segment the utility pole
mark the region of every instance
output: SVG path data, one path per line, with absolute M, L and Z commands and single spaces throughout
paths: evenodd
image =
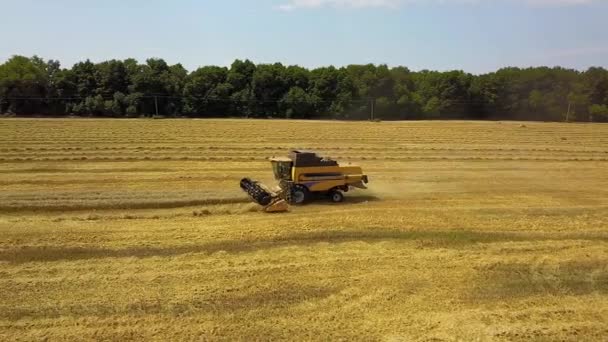
M 571 107 L 571 103 L 569 100 L 568 104 L 568 108 L 566 118 L 566 122 L 570 121 L 569 120 L 569 118 Z
M 159 114 L 158 109 L 158 105 L 157 96 L 154 96 L 155 110 L 156 116 L 160 115 Z
M 375 106 L 375 100 L 373 97 L 370 101 L 371 112 L 370 115 L 370 120 L 372 121 L 374 120 L 375 112 L 374 114 Z

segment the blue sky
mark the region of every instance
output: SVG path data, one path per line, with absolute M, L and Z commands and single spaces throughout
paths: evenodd
M 590 66 L 608 66 L 608 1 L 604 0 L 261 0 L 255 1 L 233 0 L 214 1 L 194 0 L 31 0 L 9 1 L 0 0 L 3 13 L 0 23 L 0 62 L 15 54 L 59 59 L 65 67 L 87 58 L 95 61 L 133 57 L 141 61 L 149 57 L 160 57 L 171 63 L 181 63 L 190 70 L 202 65 L 228 65 L 236 58 L 248 58 L 258 63 L 279 62 L 310 67 L 370 63 L 406 66 L 413 70 L 428 69 L 442 70 L 459 69 L 474 73 L 489 72 L 505 66 L 534 66 L 543 65 L 585 69 Z

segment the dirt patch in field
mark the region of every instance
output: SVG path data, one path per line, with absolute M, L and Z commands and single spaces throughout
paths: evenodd
M 0 205 L 0 212 L 12 213 L 25 212 L 62 212 L 92 210 L 96 210 L 158 209 L 175 208 L 225 204 L 236 204 L 251 203 L 246 197 L 238 197 L 230 198 L 213 198 L 178 200 L 130 200 L 110 202 L 109 201 L 103 202 L 101 201 L 97 203 L 92 201 L 88 203 L 67 203 L 63 204 L 50 201 L 46 203 L 29 203 L 13 202 Z
M 453 230 L 449 231 L 420 231 L 378 230 L 370 229 L 353 231 L 326 231 L 289 234 L 266 239 L 258 239 L 226 240 L 203 244 L 182 245 L 175 247 L 136 247 L 120 249 L 82 247 L 34 246 L 30 247 L 24 246 L 18 249 L 0 251 L 0 261 L 20 264 L 30 262 L 44 262 L 106 258 L 130 258 L 166 257 L 194 253 L 215 253 L 219 252 L 238 253 L 252 252 L 260 250 L 293 246 L 304 246 L 322 243 L 337 243 L 359 242 L 375 243 L 385 241 L 415 242 L 419 248 L 463 248 L 476 244 L 484 244 L 504 242 L 538 241 L 553 240 L 579 240 L 606 241 L 608 237 L 604 235 L 576 234 L 566 234 L 560 237 L 553 235 L 492 232 L 480 232 Z M 503 273 L 509 273 L 507 268 L 516 266 L 496 266 L 497 275 L 491 280 Z M 521 270 L 519 274 L 525 273 Z M 519 270 L 515 269 L 514 274 Z
M 121 306 L 116 306 L 109 303 L 90 303 L 86 305 L 72 305 L 60 307 L 54 306 L 42 306 L 27 308 L 11 308 L 0 310 L 0 318 L 13 321 L 28 318 L 58 318 L 64 316 L 77 316 L 84 317 L 89 316 L 106 317 L 123 314 L 157 314 L 169 312 L 175 315 L 212 312 L 217 314 L 234 313 L 241 311 L 268 310 L 279 309 L 305 302 L 320 300 L 339 292 L 341 288 L 337 287 L 326 287 L 292 283 L 273 287 L 259 287 L 254 289 L 226 288 L 221 292 L 212 294 L 206 293 L 199 294 L 195 292 L 192 299 L 180 302 L 168 302 L 164 300 L 152 298 L 148 299 L 136 299 Z
M 536 295 L 571 296 L 587 295 L 595 292 L 601 294 L 608 294 L 608 268 L 606 260 L 589 260 L 585 261 L 576 261 L 557 263 L 538 262 L 528 263 L 499 263 L 490 265 L 479 270 L 480 277 L 479 284 L 473 293 L 472 298 L 479 300 L 504 300 L 516 298 L 520 299 Z
M 326 298 L 335 293 L 339 292 L 341 288 L 333 287 L 313 286 L 293 283 L 269 288 L 258 288 L 252 291 L 246 291 L 243 289 L 225 289 L 224 293 L 220 293 L 210 296 L 205 294 L 198 298 L 195 296 L 193 303 L 194 307 L 200 310 L 216 312 L 221 312 L 243 310 L 250 310 L 263 307 L 269 309 L 294 305 L 302 302 Z

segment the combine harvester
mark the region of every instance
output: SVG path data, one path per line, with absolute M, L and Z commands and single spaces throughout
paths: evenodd
M 361 167 L 352 165 L 341 166 L 335 161 L 322 158 L 311 152 L 291 151 L 287 158 L 270 158 L 275 178 L 280 183 L 275 188 L 271 189 L 257 181 L 247 178 L 241 179 L 240 188 L 247 193 L 252 200 L 262 206 L 265 212 L 282 212 L 288 210 L 289 205 L 297 205 L 306 203 L 314 198 L 325 197 L 336 203 L 344 201 L 344 193 L 353 188 L 367 189 L 368 177 L 363 174 Z

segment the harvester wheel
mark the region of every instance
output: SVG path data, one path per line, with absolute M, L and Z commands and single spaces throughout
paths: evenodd
M 337 190 L 336 190 L 329 192 L 329 197 L 332 202 L 337 203 L 343 202 L 344 198 L 344 197 L 343 193 Z
M 303 204 L 309 199 L 310 195 L 310 194 L 309 190 L 305 187 L 300 185 L 297 185 L 292 188 L 291 192 L 290 197 L 291 204 Z

